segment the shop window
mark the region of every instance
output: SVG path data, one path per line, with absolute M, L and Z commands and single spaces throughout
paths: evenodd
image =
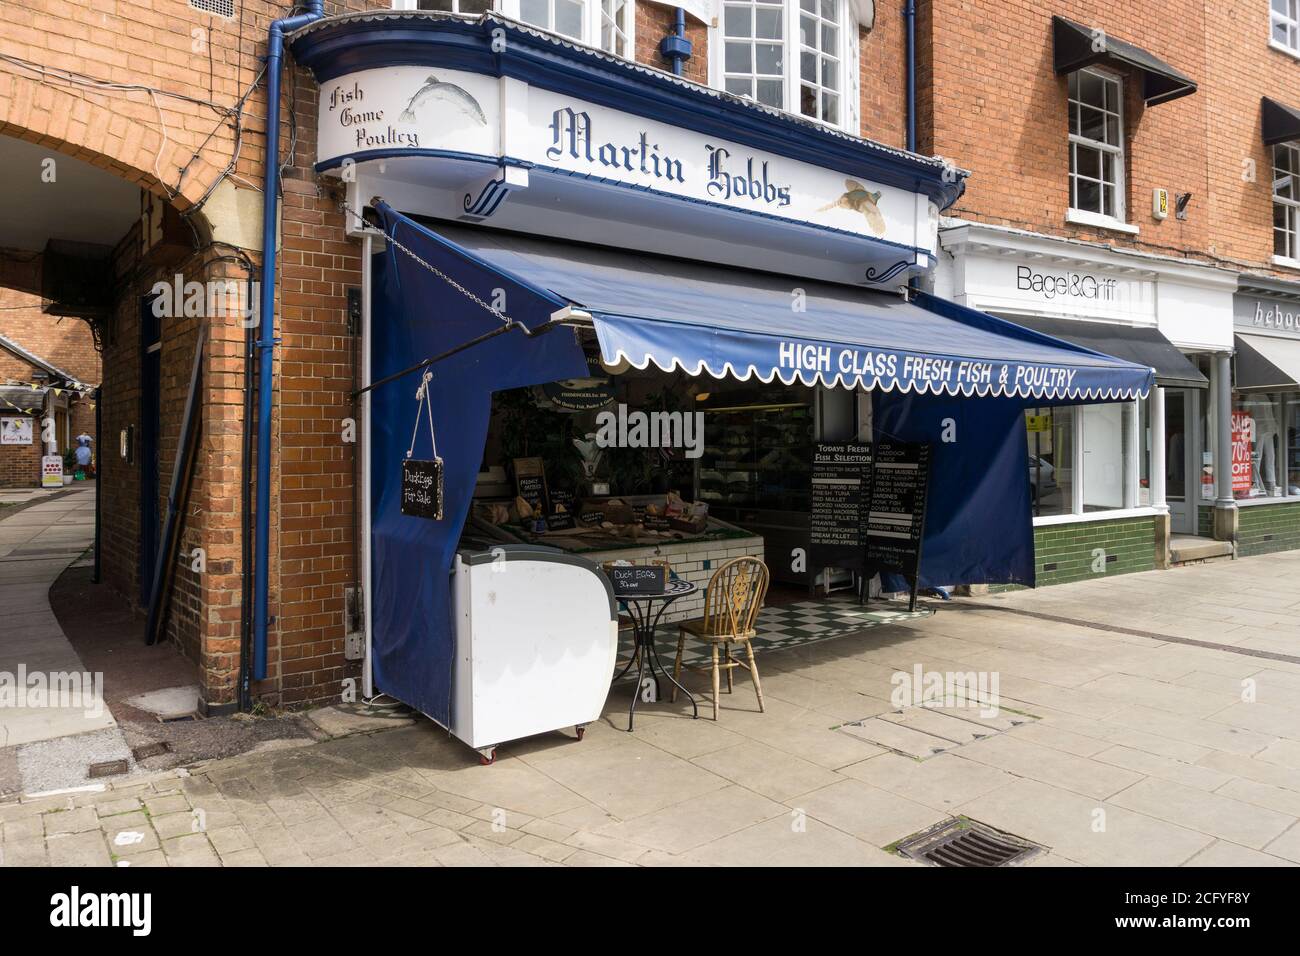
M 1043 518 L 1109 511 L 1149 505 L 1149 494 L 1143 492 L 1149 481 L 1149 439 L 1142 439 L 1150 419 L 1145 399 L 1136 408 L 1130 403 L 1111 403 L 1084 406 L 1030 409 L 1026 411 L 1029 479 L 1034 516 Z
M 1274 146 L 1273 179 L 1274 255 L 1292 260 L 1300 258 L 1300 252 L 1297 248 L 1298 221 L 1300 221 L 1300 149 L 1288 143 Z
M 1096 70 L 1086 69 L 1069 74 L 1069 173 L 1070 205 L 1071 211 L 1118 221 L 1124 220 L 1123 183 L 1124 151 L 1122 125 L 1122 85 L 1120 79 Z
M 1271 0 L 1271 43 L 1293 53 L 1300 54 L 1300 0 Z
M 1239 501 L 1300 496 L 1300 453 L 1297 446 L 1297 429 L 1300 424 L 1300 393 L 1256 392 L 1238 393 L 1234 396 L 1231 426 L 1232 434 L 1232 477 L 1233 497 Z
M 1078 411 L 1082 417 L 1083 445 L 1083 511 L 1088 512 L 1119 509 L 1125 506 L 1126 463 L 1128 455 L 1124 423 L 1125 407 L 1116 403 L 1081 407 Z
M 1300 391 L 1284 394 L 1284 428 L 1286 453 L 1285 464 L 1287 476 L 1287 496 L 1300 496 Z
M 1031 409 L 1026 412 L 1029 450 L 1028 468 L 1034 517 L 1072 514 L 1073 507 L 1074 409 L 1069 407 Z
M 845 92 L 848 86 L 845 0 L 724 0 L 720 27 L 722 43 L 720 86 L 727 92 L 746 97 L 764 105 L 793 112 L 835 126 L 842 126 L 846 119 Z

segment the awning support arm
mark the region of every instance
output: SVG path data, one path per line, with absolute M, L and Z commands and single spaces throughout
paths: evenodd
M 535 329 L 531 329 L 519 321 L 511 320 L 476 337 L 416 364 L 377 380 L 351 394 L 354 399 L 366 392 L 399 379 L 413 372 L 419 371 L 516 328 L 529 338 L 538 337 L 555 328 L 569 324 L 569 318 L 553 319 Z M 571 318 L 580 318 L 583 313 L 571 312 Z

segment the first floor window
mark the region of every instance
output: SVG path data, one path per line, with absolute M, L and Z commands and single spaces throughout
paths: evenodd
M 585 0 L 519 0 L 520 19 L 524 22 L 555 33 L 579 40 L 585 40 Z
M 1086 68 L 1072 73 L 1069 78 L 1069 170 L 1070 206 L 1072 210 L 1119 220 L 1124 219 L 1123 198 L 1123 173 L 1124 155 L 1122 121 L 1122 87 L 1119 78 Z
M 601 0 L 600 27 L 600 47 L 607 52 L 623 57 L 632 58 L 632 52 L 630 40 L 631 30 L 631 0 Z
M 843 124 L 845 113 L 844 95 L 847 87 L 845 0 L 724 0 L 721 21 L 722 58 L 721 85 L 727 92 L 746 97 L 764 105 L 793 112 L 837 127 Z
M 840 0 L 800 0 L 799 28 L 800 50 L 800 113 L 836 126 L 840 123 L 840 88 L 842 72 L 840 53 Z
M 601 49 L 609 53 L 630 59 L 634 56 L 633 39 L 633 0 L 499 0 L 501 10 L 509 16 L 516 16 L 523 22 Z
M 727 92 L 750 98 L 765 105 L 782 109 L 786 108 L 785 85 L 785 9 L 781 0 L 735 0 L 724 4 L 723 17 L 724 50 L 723 54 L 724 88 Z
M 1300 0 L 1271 0 L 1271 38 L 1273 42 L 1292 51 L 1300 52 Z
M 1276 256 L 1292 259 L 1300 258 L 1300 251 L 1297 247 L 1298 221 L 1300 212 L 1300 148 L 1291 144 L 1274 145 L 1273 174 L 1274 252 Z
M 626 58 L 633 58 L 634 0 L 391 0 L 395 9 L 414 9 L 476 15 L 495 10 L 522 22 Z
M 417 0 L 415 8 L 420 10 L 470 14 L 479 14 L 490 11 L 492 7 L 492 0 Z

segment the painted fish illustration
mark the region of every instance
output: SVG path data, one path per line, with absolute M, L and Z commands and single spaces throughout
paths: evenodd
M 416 120 L 416 111 L 427 102 L 431 100 L 441 100 L 449 103 L 480 124 L 486 125 L 486 118 L 480 106 L 474 97 L 463 88 L 453 83 L 440 81 L 435 75 L 429 75 L 423 86 L 414 94 L 399 118 L 406 123 Z
M 855 180 L 845 180 L 846 192 L 834 202 L 822 207 L 821 212 L 835 208 L 845 208 L 862 214 L 873 232 L 877 235 L 884 235 L 887 226 L 877 204 L 882 194 L 880 191 L 870 192 Z

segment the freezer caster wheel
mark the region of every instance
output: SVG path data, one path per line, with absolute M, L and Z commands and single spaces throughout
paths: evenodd
M 581 741 L 585 735 L 586 725 L 577 725 L 575 729 L 577 740 Z
M 496 747 L 480 748 L 478 752 L 480 756 L 480 764 L 486 766 L 494 763 L 496 755 Z

